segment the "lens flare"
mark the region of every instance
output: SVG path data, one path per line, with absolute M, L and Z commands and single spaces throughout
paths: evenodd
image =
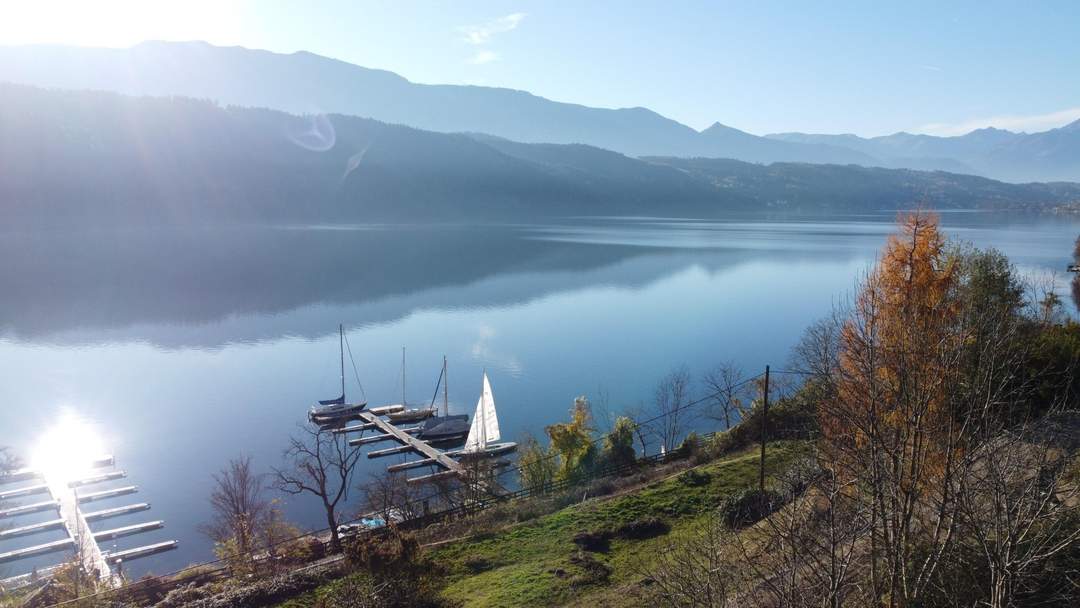
M 30 462 L 31 466 L 41 472 L 47 484 L 54 488 L 54 495 L 66 488 L 69 483 L 87 476 L 93 468 L 94 462 L 105 454 L 100 435 L 94 425 L 70 410 L 62 412 L 56 423 L 37 439 L 32 450 Z
M 336 145 L 336 132 L 333 125 L 327 116 L 323 114 L 315 114 L 299 119 L 305 127 L 294 129 L 288 134 L 291 141 L 302 148 L 315 152 L 325 152 L 331 150 Z

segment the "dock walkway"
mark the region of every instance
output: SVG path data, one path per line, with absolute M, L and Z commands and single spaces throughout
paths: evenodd
M 491 496 L 497 496 L 507 491 L 494 481 L 470 480 L 469 469 L 453 458 L 446 452 L 435 447 L 388 421 L 382 419 L 376 413 L 368 412 L 360 412 L 359 416 L 366 422 L 364 426 L 373 425 L 402 444 L 403 448 L 393 448 L 386 450 L 382 450 L 380 455 L 387 455 L 395 453 L 405 453 L 410 450 L 420 453 L 425 457 L 422 462 L 426 465 L 438 465 L 446 469 L 437 473 L 406 480 L 413 483 L 432 480 L 451 475 L 455 475 Z

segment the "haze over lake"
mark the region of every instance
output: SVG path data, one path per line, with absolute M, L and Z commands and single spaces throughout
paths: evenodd
M 210 544 L 195 528 L 209 517 L 210 475 L 239 453 L 252 455 L 262 471 L 280 462 L 280 451 L 314 400 L 338 395 L 338 323 L 344 323 L 365 396 L 374 405 L 400 401 L 402 345 L 407 347 L 407 397 L 410 403 L 430 403 L 444 353 L 448 357 L 451 411 L 472 413 L 484 368 L 491 377 L 504 436 L 516 440 L 566 416 L 575 396 L 583 394 L 613 410 L 651 399 L 654 384 L 665 371 L 684 363 L 695 377 L 723 360 L 736 360 L 751 374 L 768 364 L 782 368 L 802 330 L 850 292 L 894 228 L 894 214 L 813 218 L 738 218 L 705 221 L 639 218 L 567 219 L 549 224 L 453 227 L 291 226 L 199 229 L 7 233 L 1 238 L 0 359 L 6 381 L 0 387 L 0 425 L 18 453 L 29 453 L 37 436 L 62 415 L 78 416 L 95 427 L 123 470 L 168 527 L 138 542 L 179 538 L 180 549 L 135 566 L 161 572 L 211 557 Z M 1070 312 L 1064 269 L 1080 228 L 1080 217 L 947 211 L 941 218 L 950 237 L 1001 249 L 1026 275 L 1056 278 Z M 317 503 L 300 496 L 287 501 L 287 514 L 307 526 L 319 527 L 322 516 Z M 359 482 L 399 457 L 365 462 Z M 361 394 L 347 359 L 347 389 L 350 399 Z

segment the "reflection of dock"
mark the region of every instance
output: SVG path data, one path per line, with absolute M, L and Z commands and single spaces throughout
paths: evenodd
M 81 563 L 83 571 L 108 584 L 118 584 L 121 578 L 119 574 L 122 562 L 175 549 L 178 541 L 173 540 L 111 552 L 102 549 L 101 543 L 163 528 L 164 523 L 160 520 L 126 525 L 94 531 L 91 524 L 148 510 L 148 503 L 138 503 L 88 512 L 82 510 L 81 505 L 137 493 L 137 486 L 126 486 L 89 491 L 92 486 L 125 478 L 124 471 L 95 472 L 83 478 L 69 481 L 49 479 L 39 471 L 24 469 L 0 478 L 0 487 L 29 482 L 22 486 L 0 492 L 0 498 L 6 501 L 48 494 L 49 500 L 11 506 L 0 511 L 0 520 L 16 519 L 29 515 L 53 511 L 57 517 L 38 522 L 16 525 L 0 533 L 0 543 L 50 532 L 62 532 L 67 538 L 0 552 L 0 565 L 60 552 L 71 552 Z M 31 583 L 56 571 L 59 565 L 45 568 L 35 568 L 34 574 L 14 577 L 0 582 L 0 589 L 8 589 Z M 96 459 L 90 469 L 100 469 L 113 466 L 112 456 Z

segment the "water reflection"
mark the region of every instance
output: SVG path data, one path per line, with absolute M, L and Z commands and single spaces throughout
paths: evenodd
M 82 417 L 71 407 L 62 407 L 58 417 L 34 443 L 29 461 L 32 468 L 40 472 L 53 491 L 53 496 L 59 496 L 68 490 L 68 484 L 88 476 L 93 469 L 95 461 L 106 455 L 100 432 L 92 422 Z

